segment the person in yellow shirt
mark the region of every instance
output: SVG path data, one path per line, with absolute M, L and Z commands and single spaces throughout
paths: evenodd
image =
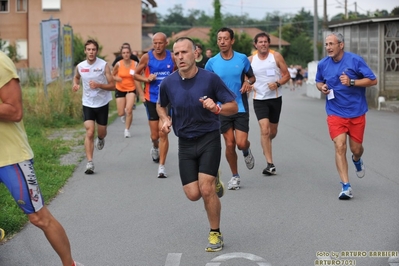
M 0 145 L 1 149 L 0 156 L 0 183 L 4 183 L 18 205 L 28 217 L 31 223 L 41 229 L 49 242 L 60 258 L 63 266 L 76 266 L 80 265 L 73 260 L 69 240 L 63 227 L 52 215 L 45 205 L 33 166 L 34 162 L 33 158 L 34 154 L 29 144 L 22 118 L 23 118 L 22 93 L 16 68 L 11 60 L 7 55 L 0 51 Z M 4 231 L 0 230 L 0 236 L 4 239 Z

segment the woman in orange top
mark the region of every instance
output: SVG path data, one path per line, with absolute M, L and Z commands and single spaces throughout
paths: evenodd
M 144 95 L 141 84 L 139 81 L 134 80 L 135 69 L 138 63 L 130 59 L 131 49 L 127 47 L 123 47 L 121 50 L 121 54 L 123 59 L 116 63 L 113 69 L 113 77 L 116 83 L 116 87 L 115 94 L 116 101 L 118 114 L 121 118 L 125 125 L 124 137 L 127 138 L 131 137 L 130 131 L 130 127 L 133 120 L 133 106 L 136 101 L 136 94 L 138 93 L 141 101 L 144 102 Z

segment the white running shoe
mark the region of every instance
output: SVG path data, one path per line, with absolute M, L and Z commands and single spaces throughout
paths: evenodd
M 167 178 L 167 175 L 165 171 L 165 166 L 163 165 L 159 165 L 158 172 L 158 178 Z
M 159 149 L 157 148 L 152 147 L 150 151 L 150 155 L 151 155 L 153 161 L 158 163 L 159 161 Z
M 98 150 L 102 150 L 105 144 L 105 139 L 99 139 L 97 136 L 95 146 Z
M 124 134 L 125 139 L 126 138 L 130 138 L 131 136 L 130 131 L 127 129 L 125 129 Z
M 238 176 L 235 177 L 233 176 L 228 183 L 228 190 L 239 190 L 240 188 L 240 177 Z

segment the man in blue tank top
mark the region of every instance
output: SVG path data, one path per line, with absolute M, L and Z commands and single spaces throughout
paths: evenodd
M 217 34 L 217 41 L 220 51 L 217 55 L 209 59 L 205 67 L 206 70 L 216 73 L 224 82 L 227 86 L 236 96 L 236 100 L 239 109 L 237 114 L 229 116 L 220 115 L 221 127 L 221 131 L 224 137 L 226 146 L 226 157 L 232 173 L 232 177 L 228 184 L 228 190 L 238 190 L 240 187 L 240 177 L 238 173 L 237 158 L 236 147 L 243 152 L 245 162 L 248 169 L 253 169 L 254 165 L 254 158 L 250 149 L 250 142 L 248 141 L 249 123 L 249 113 L 247 93 L 252 90 L 252 85 L 256 80 L 252 70 L 251 65 L 246 55 L 234 51 L 232 47 L 234 43 L 234 32 L 229 28 L 220 28 Z
M 134 77 L 137 80 L 145 83 L 145 87 L 144 91 L 145 95 L 145 103 L 150 129 L 150 135 L 153 145 L 150 152 L 153 162 L 159 162 L 158 173 L 158 178 L 166 178 L 167 176 L 165 169 L 166 158 L 169 146 L 168 135 L 160 131 L 160 126 L 159 117 L 156 110 L 156 104 L 158 100 L 159 86 L 163 79 L 171 74 L 175 70 L 174 58 L 170 51 L 166 49 L 167 43 L 168 45 L 166 34 L 159 32 L 153 35 L 153 49 L 142 56 L 136 70 Z

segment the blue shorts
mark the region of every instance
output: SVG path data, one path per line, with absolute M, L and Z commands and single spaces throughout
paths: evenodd
M 37 180 L 35 172 L 33 166 L 33 159 L 11 165 L 0 167 L 0 182 L 5 184 L 14 199 L 19 206 L 24 212 L 26 214 L 30 214 L 34 213 L 38 211 L 44 206 L 44 202 Z

